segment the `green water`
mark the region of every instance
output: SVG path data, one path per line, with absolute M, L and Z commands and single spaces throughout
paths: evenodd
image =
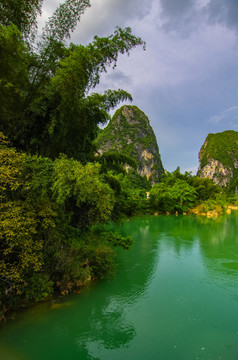
M 238 358 L 238 213 L 215 220 L 184 216 L 175 217 L 171 216 L 133 218 L 121 227 L 122 234 L 131 234 L 137 242 L 130 251 L 119 251 L 117 272 L 115 278 L 98 282 L 64 299 L 52 308 L 49 304 L 42 304 L 22 313 L 13 321 L 7 323 L 0 331 L 0 360 L 61 360 L 66 359 L 89 360 L 168 360 L 217 359 L 234 360 Z

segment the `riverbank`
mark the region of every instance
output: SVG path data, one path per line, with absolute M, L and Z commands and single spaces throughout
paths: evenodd
M 34 306 L 38 303 L 44 302 L 48 302 L 52 304 L 52 308 L 57 308 L 57 303 L 67 296 L 73 293 L 80 293 L 81 289 L 86 287 L 90 283 L 98 279 L 97 277 L 91 277 L 88 269 L 88 275 L 87 279 L 83 282 L 78 282 L 78 287 L 68 288 L 61 291 L 57 291 L 50 296 L 45 297 L 36 302 L 23 302 L 19 307 L 15 308 L 6 308 L 0 312 L 0 324 L 4 323 L 8 320 L 14 319 L 18 312 L 24 311 L 24 309 L 30 308 Z M 166 216 L 174 215 L 178 216 L 191 215 L 201 216 L 209 218 L 216 218 L 220 216 L 225 213 L 229 215 L 232 212 L 238 210 L 238 206 L 233 205 L 229 205 L 223 208 L 217 205 L 215 209 L 211 210 L 205 211 L 203 205 L 205 204 L 201 204 L 195 208 L 188 210 L 188 212 L 180 214 L 177 211 L 175 214 L 167 212 L 162 214 L 158 212 L 152 213 L 150 212 L 142 214 L 142 213 L 134 215 L 130 218 L 135 218 L 139 216 L 143 218 L 149 215 L 159 216 L 158 215 Z M 128 218 L 124 221 L 128 220 Z
M 117 275 L 108 281 L 102 280 L 85 288 L 81 291 L 61 299 L 60 304 L 52 307 L 43 304 L 20 313 L 15 321 L 10 321 L 0 330 L 0 353 L 2 359 L 21 360 L 33 359 L 37 360 L 94 359 L 135 360 L 146 358 L 151 360 L 164 359 L 235 359 L 238 352 L 236 314 L 238 310 L 238 246 L 236 233 L 237 223 L 236 211 L 231 214 L 213 221 L 195 216 L 156 216 L 134 217 L 124 223 L 119 230 L 136 238 L 136 242 L 129 252 L 119 250 L 117 258 Z
M 232 211 L 236 211 L 238 210 L 238 206 L 230 205 L 225 206 L 217 205 L 213 208 L 215 209 L 206 209 L 206 207 L 204 207 L 204 204 L 202 204 L 190 210 L 189 209 L 188 214 L 194 214 L 200 216 L 205 216 L 209 218 L 215 218 L 225 213 L 230 214 L 231 214 Z

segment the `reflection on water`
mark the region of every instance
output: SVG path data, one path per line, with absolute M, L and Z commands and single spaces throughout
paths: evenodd
M 173 359 L 177 360 L 198 359 L 235 359 L 238 352 L 238 323 L 236 319 L 238 308 L 238 240 L 236 234 L 238 217 L 233 214 L 215 220 L 188 216 L 168 217 L 164 216 L 135 218 L 125 223 L 120 229 L 121 233 L 133 236 L 136 243 L 130 251 L 118 250 L 118 268 L 116 276 L 108 281 L 102 281 L 92 284 L 77 294 L 68 297 L 52 307 L 47 304 L 41 304 L 19 315 L 15 321 L 4 326 L 0 332 L 0 353 L 4 355 L 4 360 L 75 359 L 79 360 L 136 359 Z

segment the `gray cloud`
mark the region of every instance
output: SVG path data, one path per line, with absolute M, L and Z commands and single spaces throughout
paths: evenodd
M 178 1 L 174 0 L 160 0 L 162 10 L 160 19 L 162 23 L 162 29 L 166 32 L 174 32 L 178 33 L 183 37 L 188 37 L 193 31 L 197 31 L 199 27 L 201 19 L 203 15 L 203 9 L 206 3 L 203 2 L 207 0 L 182 0 Z
M 213 22 L 217 22 L 225 25 L 230 28 L 236 29 L 237 32 L 238 30 L 238 4 L 237 0 L 210 0 L 210 1 L 206 8 L 209 15 L 211 21 Z
M 142 18 L 147 14 L 150 9 L 151 4 L 151 0 L 146 1 L 142 0 L 92 0 L 90 1 L 91 7 L 87 8 L 80 21 L 75 31 L 72 36 L 72 41 L 74 42 L 87 43 L 91 41 L 94 35 L 103 36 L 106 34 L 110 34 L 112 30 L 117 26 L 123 27 L 128 25 L 132 18 Z M 52 13 L 63 0 L 45 0 L 43 4 L 43 12 L 42 16 L 39 20 L 39 28 L 43 26 L 45 22 Z
M 91 0 L 91 7 L 87 9 L 82 17 L 80 22 L 77 28 L 72 37 L 72 41 L 76 42 L 85 43 L 91 42 L 95 35 L 102 36 L 108 35 L 112 33 L 113 29 L 117 26 L 121 27 L 130 26 L 134 19 L 139 19 L 144 18 L 149 11 L 150 11 L 152 0 L 145 1 L 143 0 L 100 0 L 102 1 L 95 0 Z
M 134 99 L 133 104 L 137 105 L 149 118 L 157 137 L 164 165 L 167 170 L 173 171 L 179 164 L 183 170 L 195 168 L 198 161 L 198 153 L 208 133 L 222 131 L 229 129 L 237 130 L 237 109 L 238 89 L 237 85 L 238 71 L 237 65 L 238 59 L 237 36 L 238 22 L 237 15 L 238 0 L 95 0 L 91 0 L 91 7 L 86 10 L 72 38 L 72 42 L 85 44 L 92 41 L 93 35 L 104 36 L 111 34 L 116 26 L 131 26 L 133 32 L 147 42 L 147 48 L 146 53 L 140 48 L 133 49 L 129 58 L 121 55 L 116 69 L 102 75 L 101 82 L 95 90 L 99 92 L 110 88 L 114 89 L 121 88 L 131 93 Z M 46 8 L 48 12 L 59 0 L 45 0 Z
M 111 70 L 111 69 L 106 73 L 101 75 L 101 79 L 100 84 L 101 85 L 97 86 L 95 91 L 102 92 L 109 89 L 115 89 L 122 88 L 126 90 L 129 90 L 125 88 L 130 88 L 131 90 L 131 83 L 132 81 L 131 76 L 127 75 L 122 71 L 117 69 Z
M 233 30 L 238 31 L 238 0 L 179 0 L 181 1 L 173 0 L 160 0 L 163 11 L 162 15 L 164 19 L 164 29 L 167 31 L 175 30 L 186 36 L 192 31 L 196 31 L 201 21 L 213 24 L 217 23 L 223 26 L 225 26 Z
M 161 0 L 161 4 L 163 9 L 164 15 L 171 17 L 185 16 L 183 15 L 190 10 L 194 5 L 194 0 L 178 0 L 180 1 L 172 0 Z

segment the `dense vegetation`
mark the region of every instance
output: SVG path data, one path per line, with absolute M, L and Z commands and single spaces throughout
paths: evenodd
M 67 47 L 63 41 L 74 27 L 85 8 L 89 5 L 88 1 L 67 0 L 56 11 L 46 25 L 40 40 L 37 44 L 24 40 L 18 27 L 12 23 L 8 26 L 0 25 L 0 49 L 1 53 L 0 66 L 0 95 L 0 108 L 1 118 L 0 129 L 9 139 L 17 149 L 53 158 L 57 157 L 62 153 L 84 162 L 92 160 L 94 152 L 92 141 L 97 136 L 98 124 L 103 124 L 109 119 L 108 111 L 115 106 L 122 100 L 131 100 L 131 95 L 122 90 L 113 91 L 109 90 L 102 94 L 92 93 L 92 89 L 99 83 L 101 73 L 106 71 L 107 67 L 111 65 L 115 66 L 119 54 L 128 53 L 134 46 L 143 44 L 142 40 L 132 35 L 129 28 L 123 29 L 117 28 L 112 36 L 102 38 L 94 37 L 94 41 L 86 46 L 71 44 Z M 25 0 L 26 3 L 34 3 L 33 0 Z
M 210 133 L 207 137 L 205 142 L 200 151 L 200 158 L 201 168 L 207 165 L 209 158 L 211 158 L 219 161 L 226 167 L 234 171 L 234 164 L 238 158 L 238 132 L 232 130 L 228 130 L 223 132 L 214 134 Z
M 116 111 L 106 127 L 103 131 L 99 133 L 97 140 L 97 145 L 101 151 L 120 151 L 136 160 L 139 172 L 143 174 L 143 169 L 147 167 L 150 169 L 150 181 L 154 183 L 158 182 L 164 172 L 164 169 L 162 163 L 156 138 L 152 128 L 146 115 L 136 106 L 131 106 L 125 105 Z M 145 152 L 150 155 L 148 159 L 143 153 Z
M 151 184 L 136 172 L 138 163 L 131 158 L 133 151 L 122 153 L 109 152 L 95 156 L 96 144 L 95 140 L 100 132 L 98 125 L 106 123 L 109 118 L 108 111 L 124 99 L 131 100 L 131 95 L 123 90 L 109 90 L 102 94 L 91 92 L 100 80 L 100 75 L 111 65 L 115 66 L 120 53 L 129 53 L 136 45 L 145 45 L 140 38 L 134 36 L 129 28 L 115 30 L 114 34 L 104 38 L 95 37 L 92 43 L 86 46 L 64 43 L 89 4 L 87 0 L 66 0 L 55 12 L 46 25 L 40 38 L 36 42 L 37 15 L 41 12 L 42 0 L 14 0 L 0 3 L 0 230 L 0 321 L 8 311 L 48 297 L 55 293 L 64 295 L 95 277 L 106 277 L 114 271 L 114 246 L 121 246 L 127 250 L 132 244 L 132 238 L 123 237 L 103 225 L 109 222 L 117 221 L 131 215 L 156 212 L 184 212 L 201 201 L 217 201 L 221 191 L 212 181 L 180 173 L 179 169 L 172 173 L 164 174 L 162 181 L 151 189 Z M 139 138 L 139 143 L 152 150 L 153 131 Z M 138 108 L 132 107 L 143 126 L 139 131 L 145 131 L 147 119 L 142 117 Z M 104 133 L 113 141 L 113 130 L 110 122 Z M 146 199 L 146 191 L 150 191 L 150 200 Z
M 106 122 L 109 118 L 108 111 L 124 99 L 131 100 L 131 95 L 123 90 L 109 90 L 101 94 L 93 93 L 92 89 L 98 84 L 101 74 L 111 65 L 115 66 L 119 54 L 127 53 L 137 45 L 144 45 L 141 39 L 132 35 L 130 28 L 123 29 L 117 28 L 113 35 L 103 38 L 95 37 L 92 43 L 86 46 L 71 44 L 67 46 L 65 41 L 70 35 L 84 11 L 90 5 L 88 0 L 67 0 L 61 4 L 47 23 L 40 38 L 36 42 L 37 14 L 41 12 L 42 0 L 2 1 L 0 6 L 0 208 L 0 318 L 4 318 L 7 310 L 45 298 L 56 291 L 63 295 L 92 278 L 106 276 L 113 271 L 113 246 L 128 248 L 133 241 L 129 238 L 125 238 L 114 232 L 105 230 L 98 225 L 120 218 L 126 210 L 123 199 L 128 195 L 124 189 L 124 165 L 129 164 L 133 170 L 134 162 L 126 156 L 113 154 L 109 157 L 94 157 L 95 147 L 93 142 L 99 130 L 98 125 Z
M 164 174 L 161 182 L 153 186 L 150 193 L 150 203 L 152 208 L 156 211 L 164 213 L 168 212 L 171 213 L 183 213 L 202 203 L 207 205 L 207 210 L 212 209 L 217 205 L 217 203 L 224 205 L 221 199 L 221 189 L 211 180 L 207 178 L 201 178 L 192 175 L 188 172 L 181 174 L 179 167 L 173 172 Z

